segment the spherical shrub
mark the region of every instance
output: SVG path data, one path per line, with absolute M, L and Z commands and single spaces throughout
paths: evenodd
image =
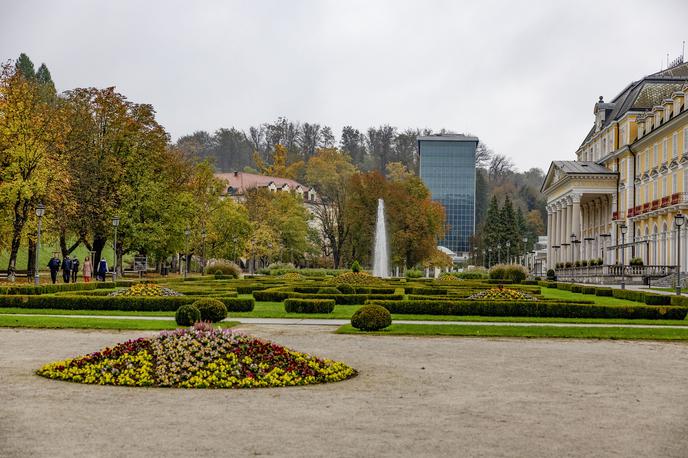
M 234 263 L 227 261 L 219 260 L 214 262 L 207 268 L 213 272 L 215 276 L 218 276 L 218 272 L 220 272 L 219 276 L 220 275 L 227 277 L 238 278 L 241 276 L 241 268 Z
M 197 300 L 192 304 L 200 311 L 200 317 L 202 321 L 218 322 L 227 317 L 227 308 L 220 300 L 207 298 Z
M 175 320 L 178 326 L 190 326 L 197 322 L 201 320 L 201 314 L 198 308 L 191 304 L 185 304 L 178 308 L 175 314 Z
M 384 307 L 377 305 L 365 305 L 360 308 L 352 315 L 351 324 L 354 328 L 365 331 L 375 331 L 383 329 L 391 325 L 392 321 L 390 312 Z
M 352 272 L 357 273 L 361 271 L 361 267 L 359 262 L 356 260 L 352 263 L 351 270 Z
M 334 287 L 322 287 L 318 289 L 317 294 L 341 294 L 341 292 L 338 288 Z

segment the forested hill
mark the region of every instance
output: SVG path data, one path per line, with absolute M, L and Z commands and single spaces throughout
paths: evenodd
M 275 122 L 263 124 L 244 130 L 233 127 L 219 129 L 213 133 L 199 131 L 179 138 L 176 144 L 178 148 L 201 159 L 211 159 L 218 171 L 257 170 L 254 151 L 261 161 L 269 162 L 276 144 L 281 144 L 286 148 L 289 162 L 306 161 L 312 157 L 318 148 L 337 147 L 351 156 L 354 166 L 363 171 L 378 170 L 384 173 L 389 163 L 396 162 L 404 164 L 408 170 L 417 173 L 418 164 L 416 136 L 452 132 L 444 129 L 437 131 L 426 128 L 413 128 L 401 129 L 388 125 L 359 130 L 351 126 L 345 126 L 337 139 L 331 127 L 315 123 L 298 123 L 279 117 Z M 489 200 L 495 195 L 500 203 L 508 194 L 515 209 L 521 209 L 526 218 L 530 236 L 544 235 L 546 218 L 545 201 L 539 190 L 545 175 L 541 169 L 535 168 L 520 173 L 508 157 L 491 151 L 484 143 L 480 143 L 477 151 L 476 224 L 479 233 L 486 216 Z

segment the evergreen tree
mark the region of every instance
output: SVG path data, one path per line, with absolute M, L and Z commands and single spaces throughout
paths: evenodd
M 501 236 L 501 213 L 496 196 L 493 196 L 488 207 L 484 226 L 483 235 L 484 245 L 486 250 L 492 249 L 492 253 L 489 264 L 495 264 L 497 257 L 497 246 L 500 242 Z
M 519 247 L 519 250 L 513 253 L 521 257 L 527 249 L 532 236 L 529 232 L 527 226 L 523 213 L 519 206 L 516 211 L 516 225 L 515 225 L 517 232 L 517 247 Z M 524 247 L 523 237 L 528 237 L 528 243 L 527 241 Z
M 36 75 L 34 65 L 30 58 L 24 53 L 21 53 L 15 64 L 17 69 L 26 79 L 31 80 L 35 79 Z
M 501 258 L 506 263 L 508 256 L 514 253 L 518 246 L 518 230 L 516 226 L 516 218 L 511 200 L 508 195 L 505 198 L 501 211 L 501 227 L 503 230 L 500 241 L 501 247 Z M 510 247 L 507 251 L 506 243 L 510 242 Z

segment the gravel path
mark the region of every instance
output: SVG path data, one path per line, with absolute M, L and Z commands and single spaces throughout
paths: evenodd
M 361 375 L 349 381 L 311 387 L 253 390 L 181 390 L 88 386 L 44 379 L 31 373 L 43 363 L 90 352 L 148 332 L 0 329 L 0 457 L 29 456 L 166 456 L 521 456 L 619 456 L 686 457 L 688 448 L 688 345 L 680 343 L 525 339 L 381 337 L 331 334 L 331 327 L 243 325 L 244 330 L 299 350 L 344 361 L 359 370 Z

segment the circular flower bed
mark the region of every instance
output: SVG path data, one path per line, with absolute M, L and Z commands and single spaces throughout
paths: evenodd
M 194 327 L 163 332 L 154 337 L 131 340 L 88 355 L 47 364 L 38 370 L 36 374 L 49 378 L 88 384 L 192 388 L 248 388 L 305 385 L 341 381 L 356 375 L 356 371 L 345 364 L 300 353 L 270 342 L 227 330 L 213 329 L 205 323 Z
M 366 272 L 346 272 L 339 275 L 328 280 L 328 283 L 337 285 L 338 284 L 361 285 L 374 285 L 384 283 L 378 278 L 373 276 Z
M 182 294 L 168 288 L 159 286 L 159 285 L 152 283 L 138 283 L 128 288 L 115 291 L 109 294 L 109 296 L 145 296 L 152 297 L 175 296 L 182 296 Z
M 517 300 L 536 301 L 537 298 L 518 290 L 506 288 L 492 288 L 474 294 L 468 297 L 468 299 L 483 300 Z
M 462 281 L 454 275 L 453 275 L 449 273 L 442 273 L 436 280 L 437 283 L 457 283 Z

